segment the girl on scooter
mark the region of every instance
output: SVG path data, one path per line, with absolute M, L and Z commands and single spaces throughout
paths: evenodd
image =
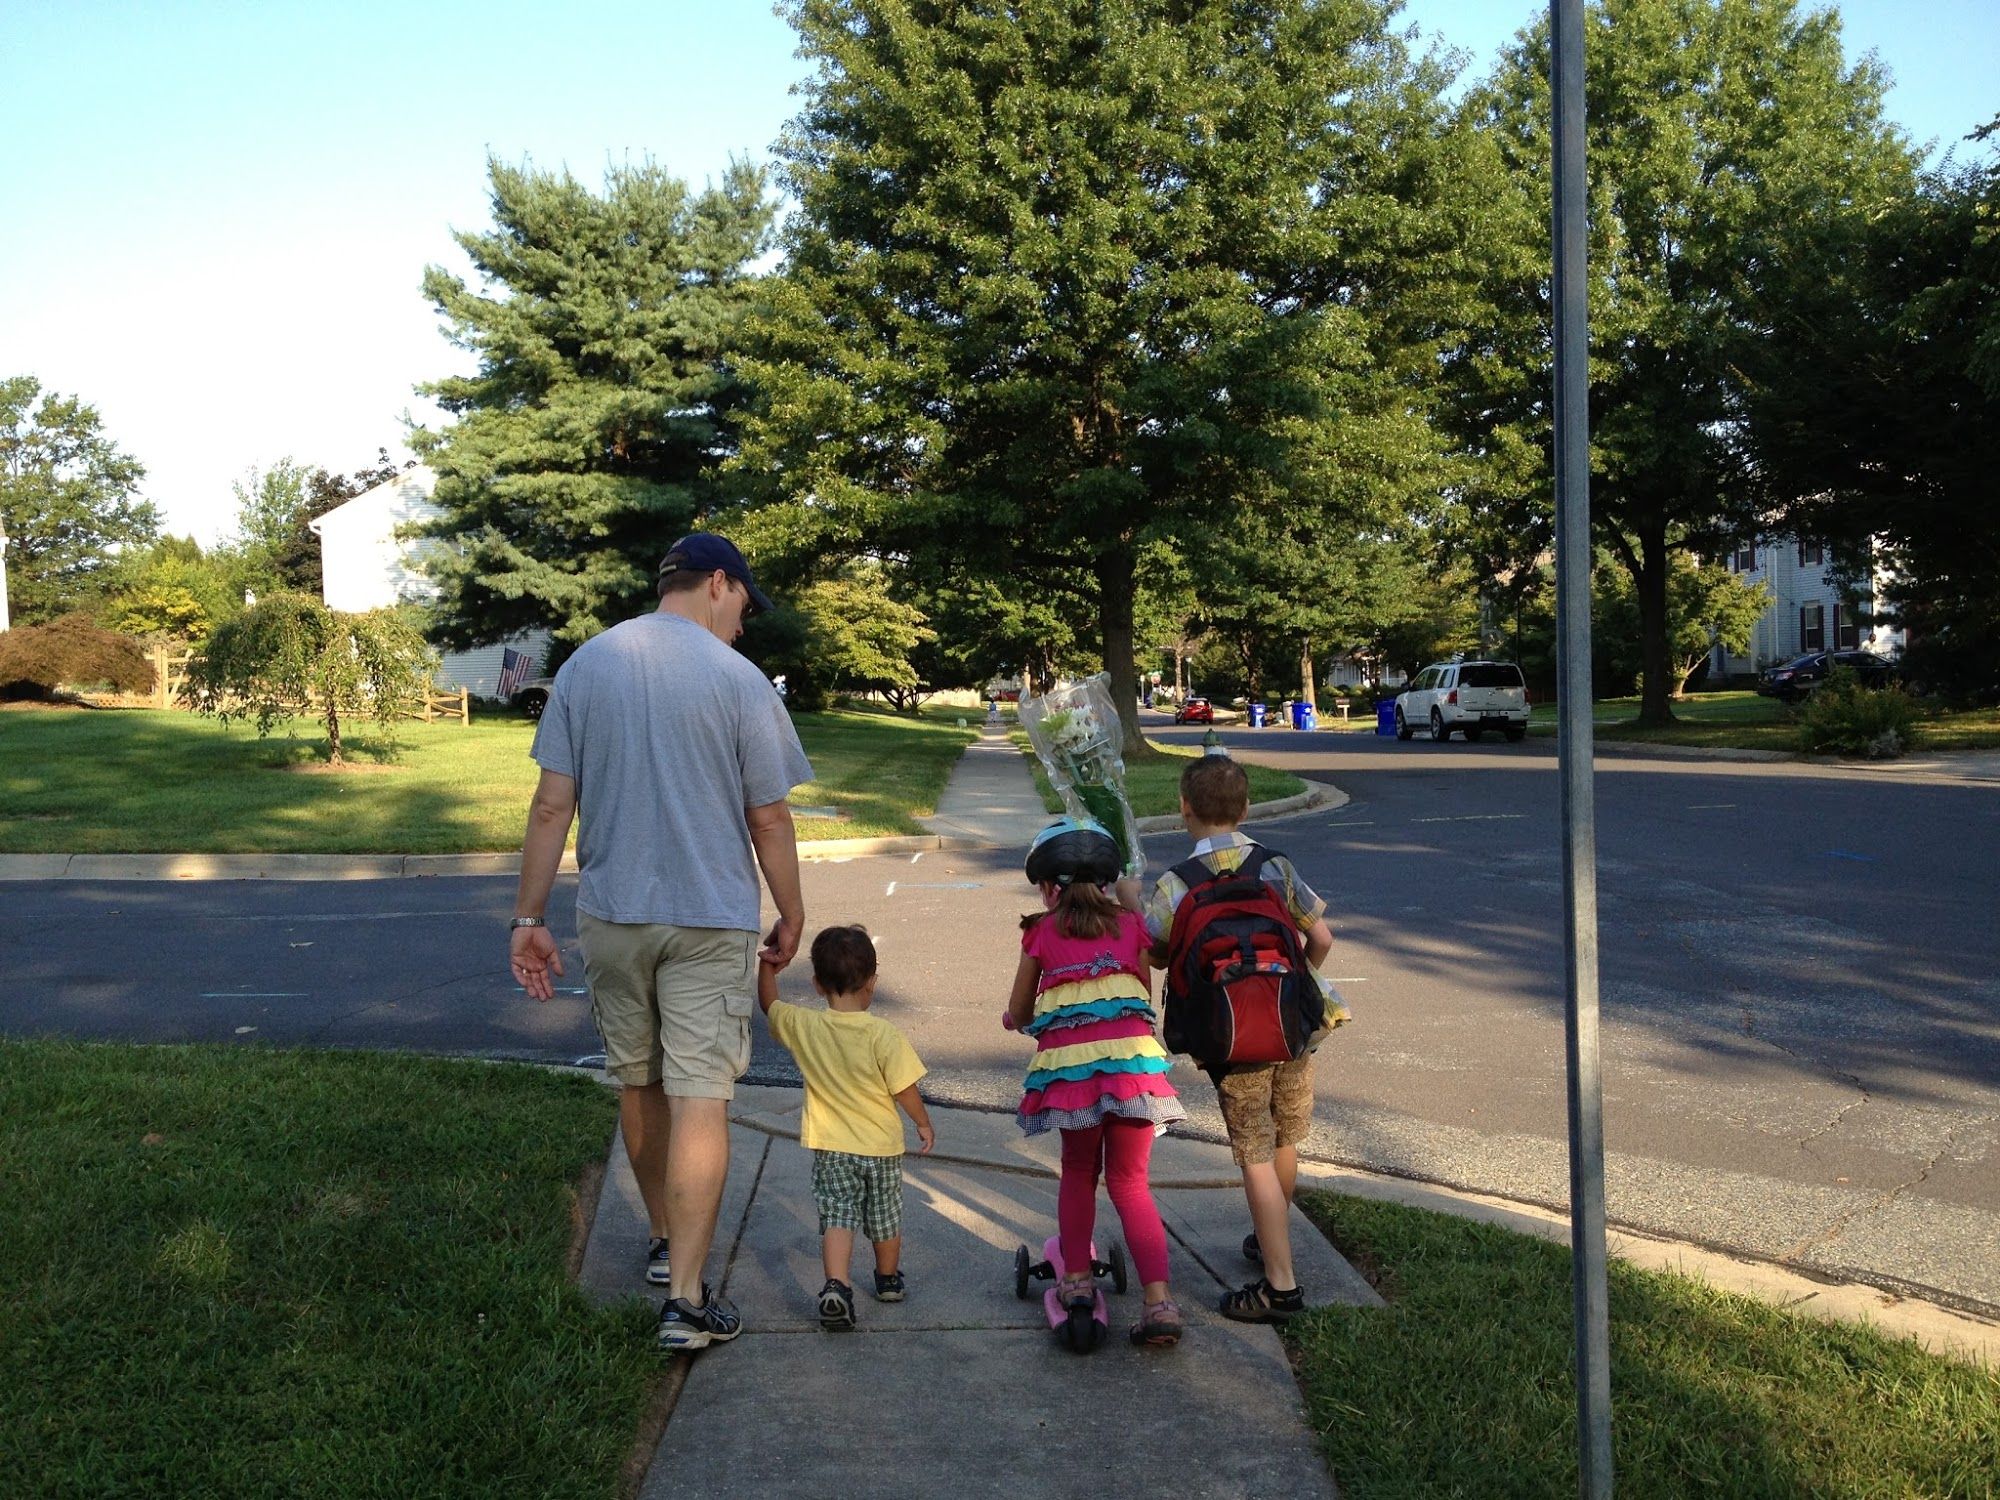
M 1020 960 L 1003 1023 L 1037 1040 L 1017 1119 L 1028 1136 L 1058 1129 L 1063 1139 L 1057 1227 L 1065 1274 L 1057 1289 L 1064 1308 L 1091 1307 L 1096 1297 L 1091 1251 L 1098 1177 L 1102 1172 L 1143 1289 L 1145 1309 L 1130 1335 L 1135 1344 L 1165 1346 L 1177 1343 L 1184 1328 L 1181 1313 L 1170 1294 L 1166 1234 L 1147 1177 L 1155 1135 L 1186 1115 L 1167 1076 L 1171 1063 L 1155 1036 L 1144 919 L 1111 898 L 1120 871 L 1118 843 L 1095 821 L 1065 817 L 1038 834 L 1026 858 L 1026 875 L 1040 890 L 1045 910 L 1023 916 Z

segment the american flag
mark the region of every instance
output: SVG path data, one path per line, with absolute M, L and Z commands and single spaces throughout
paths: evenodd
M 509 648 L 503 648 L 502 668 L 498 681 L 498 696 L 503 700 L 510 699 L 531 667 L 531 659 L 528 654 Z

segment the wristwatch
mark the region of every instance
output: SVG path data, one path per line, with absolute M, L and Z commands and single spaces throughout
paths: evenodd
M 540 928 L 546 925 L 545 919 L 541 917 L 525 916 L 514 916 L 510 922 L 510 929 L 531 928 Z

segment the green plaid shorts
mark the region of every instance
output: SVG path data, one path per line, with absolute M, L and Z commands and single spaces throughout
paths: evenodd
M 816 1148 L 813 1152 L 812 1183 L 822 1234 L 833 1227 L 860 1231 L 874 1243 L 899 1237 L 902 1229 L 902 1156 L 865 1156 Z

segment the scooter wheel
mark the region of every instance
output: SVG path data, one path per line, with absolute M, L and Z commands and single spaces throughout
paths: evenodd
M 1103 1336 L 1105 1326 L 1097 1321 L 1092 1306 L 1080 1304 L 1068 1309 L 1068 1316 L 1060 1331 L 1061 1342 L 1073 1353 L 1088 1354 L 1096 1349 Z
M 1029 1285 L 1031 1261 L 1029 1252 L 1026 1245 L 1018 1246 L 1014 1262 L 1014 1286 L 1017 1299 L 1026 1300 L 1029 1294 Z
M 1128 1267 L 1123 1243 L 1114 1242 L 1110 1247 L 1108 1261 L 1111 1278 L 1116 1291 L 1123 1295 L 1128 1289 Z

